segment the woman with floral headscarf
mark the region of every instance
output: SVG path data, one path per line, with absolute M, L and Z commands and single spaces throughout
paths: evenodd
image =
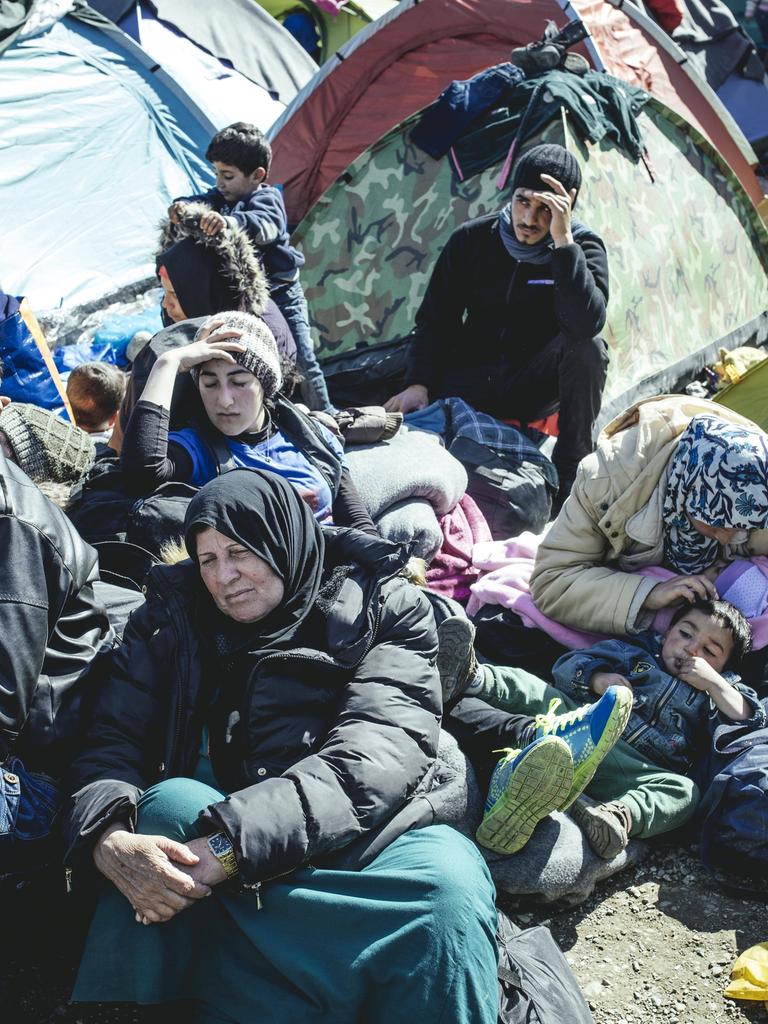
M 541 543 L 531 579 L 531 591 L 538 609 L 564 625 L 615 635 L 630 635 L 647 628 L 658 609 L 716 595 L 712 581 L 723 561 L 768 552 L 768 436 L 753 423 L 721 405 L 684 396 L 662 396 L 637 404 L 608 424 L 600 434 L 595 452 L 582 461 L 571 496 Z M 633 571 L 651 565 L 668 567 L 679 575 L 663 583 Z

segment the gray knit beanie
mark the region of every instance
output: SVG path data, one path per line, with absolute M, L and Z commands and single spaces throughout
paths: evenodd
M 79 481 L 87 472 L 95 459 L 95 446 L 91 437 L 83 430 L 59 417 L 53 412 L 31 404 L 13 402 L 0 412 L 0 429 L 5 435 L 18 465 L 34 481 L 50 480 L 62 483 Z
M 541 144 L 525 152 L 515 164 L 511 186 L 512 192 L 517 188 L 526 188 L 541 191 L 552 191 L 541 179 L 541 173 L 550 175 L 562 184 L 568 192 L 581 187 L 582 179 L 581 169 L 577 160 L 568 150 L 558 144 Z
M 271 399 L 283 384 L 278 350 L 274 336 L 265 322 L 260 318 L 248 313 L 235 311 L 213 314 L 200 328 L 195 337 L 197 341 L 201 333 L 211 321 L 221 325 L 217 330 L 235 330 L 243 332 L 240 339 L 230 339 L 245 346 L 246 351 L 230 353 L 236 361 L 255 376 L 262 386 L 265 399 Z M 197 385 L 201 367 L 197 365 L 190 372 Z

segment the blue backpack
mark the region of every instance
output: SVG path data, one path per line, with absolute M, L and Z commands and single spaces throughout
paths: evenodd
M 710 783 L 698 808 L 701 859 L 720 886 L 741 896 L 768 898 L 768 728 L 748 731 L 738 724 L 721 726 L 715 731 L 713 756 L 710 760 Z M 768 711 L 768 699 L 762 703 Z

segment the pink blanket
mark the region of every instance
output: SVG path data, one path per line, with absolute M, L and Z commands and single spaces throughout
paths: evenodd
M 528 627 L 541 629 L 558 642 L 569 649 L 580 649 L 588 647 L 606 638 L 604 634 L 597 634 L 571 628 L 556 622 L 539 611 L 534 604 L 530 594 L 529 584 L 536 554 L 541 537 L 526 531 L 517 538 L 477 544 L 473 552 L 473 565 L 485 574 L 469 588 L 471 594 L 467 607 L 468 614 L 472 616 L 485 604 L 497 604 L 514 611 Z M 753 650 L 768 646 L 768 613 L 750 620 L 753 633 Z M 662 609 L 654 618 L 653 627 L 657 632 L 665 633 L 675 609 Z M 639 574 L 661 580 L 671 579 L 675 574 L 661 567 L 650 566 L 639 570 Z
M 471 497 L 465 494 L 454 508 L 438 521 L 444 538 L 441 548 L 430 564 L 427 574 L 427 588 L 463 603 L 470 594 L 470 586 L 480 575 L 480 568 L 473 565 L 473 552 L 478 547 L 493 541 L 490 529 L 481 511 Z

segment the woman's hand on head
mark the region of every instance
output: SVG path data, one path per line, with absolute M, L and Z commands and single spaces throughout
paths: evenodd
M 698 599 L 704 600 L 717 599 L 717 592 L 713 583 L 705 574 L 678 576 L 658 584 L 650 591 L 643 603 L 643 608 L 649 611 L 657 611 L 663 608 L 687 603 L 692 604 Z
M 230 339 L 240 337 L 240 332 L 229 332 L 221 331 L 218 335 L 212 334 L 209 338 L 198 340 L 189 345 L 172 350 L 176 358 L 178 373 L 187 372 L 194 367 L 216 359 L 233 364 L 236 362 L 232 353 L 245 351 L 245 346 L 238 342 Z
M 105 830 L 95 845 L 93 856 L 97 869 L 115 885 L 133 907 L 138 922 L 146 924 L 166 922 L 199 899 L 210 894 L 210 886 L 195 878 L 191 873 L 199 863 L 200 858 L 189 846 L 162 836 L 133 834 L 119 824 Z

